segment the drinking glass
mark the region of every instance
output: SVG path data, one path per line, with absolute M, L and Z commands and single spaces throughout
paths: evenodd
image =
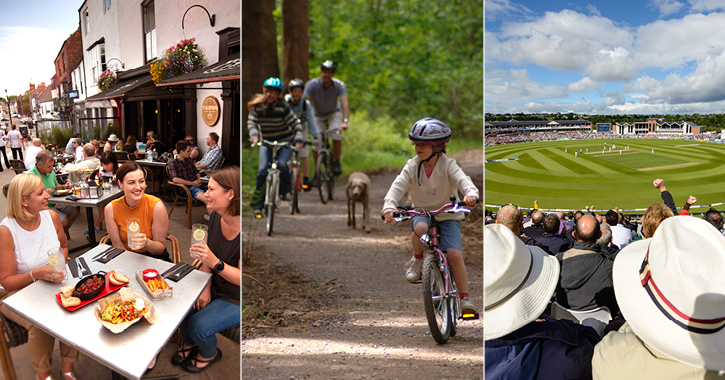
M 138 234 L 140 233 L 140 219 L 136 218 L 128 218 L 126 222 L 127 228 L 127 238 L 128 246 L 134 250 L 142 248 L 140 245 L 134 245 L 131 240 Z
M 80 198 L 81 198 L 81 182 L 78 182 L 74 184 L 73 188 L 75 197 Z
M 47 255 L 48 256 L 47 260 L 53 270 L 57 270 L 63 272 L 61 282 L 65 282 L 67 276 L 65 256 L 64 251 L 59 247 L 48 250 Z
M 191 241 L 191 245 L 196 243 L 200 243 L 206 245 L 207 243 L 208 230 L 208 226 L 204 224 L 193 224 L 192 227 Z M 200 256 L 190 253 L 190 256 L 197 258 Z

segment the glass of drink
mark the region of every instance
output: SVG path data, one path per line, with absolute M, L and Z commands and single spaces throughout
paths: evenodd
M 140 233 L 140 219 L 136 218 L 128 218 L 126 222 L 127 226 L 127 238 L 128 246 L 134 250 L 142 248 L 140 247 L 142 246 L 133 244 L 132 240 L 136 235 Z
M 78 182 L 74 184 L 73 188 L 75 197 L 80 198 L 81 198 L 81 182 Z
M 47 253 L 47 261 L 53 270 L 55 270 L 63 272 L 61 282 L 65 281 L 67 277 L 66 264 L 64 251 L 60 247 L 51 249 Z
M 193 224 L 192 227 L 191 241 L 191 245 L 196 243 L 200 243 L 206 245 L 207 243 L 208 230 L 208 226 L 204 224 Z M 190 252 L 190 257 L 198 258 L 199 256 Z

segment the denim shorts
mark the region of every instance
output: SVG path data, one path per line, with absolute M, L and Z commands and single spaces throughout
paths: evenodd
M 437 221 L 439 230 L 438 233 L 440 235 L 439 242 L 439 249 L 444 250 L 451 248 L 461 251 L 461 234 L 460 221 L 456 220 L 445 220 L 441 221 Z M 430 217 L 418 216 L 413 218 L 412 224 L 413 228 L 418 222 L 424 222 L 430 227 Z
M 189 186 L 189 189 L 192 195 L 192 198 L 196 199 L 198 193 L 199 194 L 200 192 L 204 192 L 209 189 L 208 188 L 206 184 L 202 184 L 202 186 L 200 187 L 193 186 Z

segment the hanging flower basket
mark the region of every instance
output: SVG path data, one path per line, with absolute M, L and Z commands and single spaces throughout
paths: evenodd
M 101 91 L 104 91 L 116 85 L 117 81 L 116 73 L 111 69 L 107 69 L 99 76 L 98 81 L 98 86 Z
M 164 80 L 183 75 L 202 68 L 206 66 L 206 60 L 204 55 L 195 42 L 195 38 L 182 40 L 177 44 L 166 49 L 164 56 L 151 65 L 150 72 L 152 74 L 153 82 L 157 84 Z

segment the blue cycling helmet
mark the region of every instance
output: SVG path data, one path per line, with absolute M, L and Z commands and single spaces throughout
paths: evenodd
M 284 86 L 280 79 L 275 77 L 271 77 L 264 81 L 264 87 L 268 87 L 276 89 L 280 91 L 282 91 Z
M 446 143 L 450 140 L 452 133 L 451 129 L 446 124 L 439 120 L 431 118 L 425 118 L 417 121 L 412 127 L 409 133 L 409 139 L 415 142 L 426 143 L 434 146 Z

